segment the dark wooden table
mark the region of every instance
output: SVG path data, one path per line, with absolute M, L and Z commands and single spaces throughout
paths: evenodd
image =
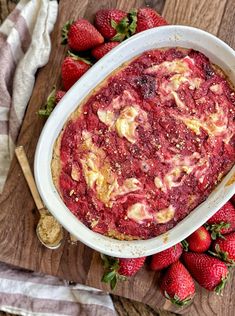
M 182 24 L 198 27 L 217 35 L 235 49 L 235 35 L 234 31 L 235 19 L 235 0 L 172 0 L 160 1 L 154 0 L 150 1 L 134 0 L 104 0 L 100 1 L 90 0 L 60 0 L 59 5 L 59 15 L 53 32 L 51 36 L 52 42 L 52 50 L 48 64 L 38 72 L 34 90 L 24 120 L 18 140 L 18 144 L 24 145 L 32 167 L 37 141 L 44 123 L 35 113 L 44 102 L 49 92 L 54 84 L 60 85 L 60 65 L 65 53 L 65 48 L 60 45 L 60 30 L 63 24 L 69 19 L 83 16 L 91 20 L 99 7 L 116 7 L 127 10 L 134 6 L 137 7 L 145 5 L 149 5 L 155 8 L 172 24 Z M 40 245 L 35 235 L 35 228 L 38 220 L 38 216 L 31 196 L 16 160 L 14 157 L 10 170 L 7 182 L 3 193 L 0 197 L 0 260 L 20 267 L 58 276 L 106 290 L 109 289 L 99 281 L 102 271 L 99 254 L 80 243 L 71 246 L 67 235 L 60 249 L 53 251 L 49 251 Z M 219 297 L 198 287 L 196 296 L 192 304 L 186 308 L 178 309 L 163 298 L 157 287 L 158 274 L 151 272 L 145 267 L 132 279 L 119 285 L 115 291 L 114 302 L 120 315 L 158 315 L 157 311 L 161 310 L 162 315 L 169 311 L 192 316 L 210 316 L 214 315 L 232 316 L 235 312 L 235 304 L 234 300 L 235 290 L 233 286 L 235 279 L 234 272 L 225 289 L 223 297 Z M 9 10 L 13 8 L 11 1 L 0 0 L 1 9 L 0 16 L 3 19 Z M 151 306 L 151 309 L 145 305 L 132 302 L 123 298 L 118 299 L 119 296 L 142 302 Z

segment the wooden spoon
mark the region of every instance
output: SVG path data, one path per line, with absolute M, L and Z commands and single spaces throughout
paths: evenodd
M 37 236 L 41 243 L 46 247 L 50 249 L 57 249 L 61 244 L 63 237 L 63 231 L 62 227 L 58 222 L 49 212 L 45 207 L 42 201 L 36 186 L 29 164 L 26 154 L 24 150 L 23 146 L 18 146 L 15 150 L 16 155 L 32 195 L 35 203 L 40 215 L 40 219 L 37 226 L 36 230 Z

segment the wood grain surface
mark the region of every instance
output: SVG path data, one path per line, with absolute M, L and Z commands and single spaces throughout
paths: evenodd
M 84 16 L 92 21 L 96 9 L 104 7 L 116 7 L 127 10 L 134 6 L 149 5 L 163 12 L 169 23 L 190 25 L 202 28 L 220 37 L 235 49 L 235 35 L 234 31 L 235 19 L 235 0 L 172 0 L 160 1 L 122 0 L 112 1 L 104 0 L 100 1 L 90 0 L 60 0 L 59 5 L 59 15 L 53 32 L 51 36 L 52 42 L 52 50 L 48 64 L 39 71 L 32 96 L 30 100 L 18 140 L 18 144 L 24 146 L 32 167 L 34 154 L 38 138 L 44 123 L 35 113 L 44 102 L 49 92 L 54 84 L 60 85 L 60 65 L 67 48 L 60 45 L 60 29 L 67 19 Z M 78 242 L 77 244 L 71 244 L 67 235 L 60 249 L 53 251 L 44 248 L 38 241 L 35 234 L 35 228 L 38 220 L 38 216 L 31 196 L 16 159 L 14 157 L 10 170 L 7 182 L 3 193 L 0 197 L 0 260 L 21 267 L 54 275 L 103 289 L 108 290 L 106 286 L 99 281 L 102 273 L 102 268 L 99 254 Z M 235 307 L 234 297 L 235 293 L 233 286 L 235 279 L 234 272 L 226 287 L 223 297 L 219 297 L 198 287 L 196 296 L 192 304 L 185 308 L 178 309 L 163 298 L 158 289 L 157 282 L 159 275 L 150 271 L 145 266 L 135 277 L 128 281 L 119 284 L 114 294 L 145 303 L 156 309 L 160 308 L 165 310 L 187 315 L 211 316 L 216 315 L 230 316 L 234 315 Z M 131 305 L 132 310 L 126 311 L 122 305 L 128 306 L 131 302 L 125 299 L 119 299 L 115 296 L 117 310 L 121 310 L 120 315 L 155 315 L 154 311 L 143 306 Z M 8 2 L 1 0 L 4 5 Z M 0 17 L 4 15 L 1 10 Z
M 18 0 L 14 1 L 4 0 L 0 0 L 0 24 L 2 23 L 9 14 L 15 7 L 17 2 L 18 2 Z
M 189 25 L 203 29 L 215 35 L 217 35 L 224 11 L 227 0 L 195 0 L 191 1 L 187 0 L 166 0 L 163 12 L 163 16 L 172 24 L 176 24 Z

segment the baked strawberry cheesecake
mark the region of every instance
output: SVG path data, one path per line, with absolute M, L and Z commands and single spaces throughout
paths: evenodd
M 51 168 L 54 183 L 62 199 L 71 212 L 83 223 L 93 231 L 111 237 L 124 240 L 153 238 L 169 230 L 185 217 L 199 204 L 204 201 L 233 165 L 235 160 L 235 91 L 221 69 L 210 62 L 206 56 L 196 50 L 177 48 L 167 48 L 147 51 L 119 68 L 101 83 L 72 114 L 64 126 L 54 146 Z

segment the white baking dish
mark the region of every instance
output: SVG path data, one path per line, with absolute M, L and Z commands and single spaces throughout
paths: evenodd
M 148 255 L 161 251 L 181 241 L 203 224 L 235 193 L 235 185 L 234 181 L 231 185 L 226 185 L 229 179 L 235 175 L 235 166 L 211 194 L 208 199 L 196 208 L 183 220 L 172 229 L 166 233 L 157 237 L 148 240 L 132 241 L 121 241 L 112 239 L 93 232 L 84 225 L 70 212 L 61 199 L 52 181 L 51 170 L 50 166 L 52 154 L 53 145 L 65 122 L 69 116 L 93 88 L 95 88 L 103 79 L 124 62 L 145 51 L 151 49 L 163 47 L 174 47 L 178 46 L 188 48 L 192 48 L 200 51 L 210 58 L 210 60 L 221 67 L 229 77 L 231 81 L 235 84 L 235 53 L 233 49 L 213 35 L 199 29 L 185 26 L 163 26 L 140 33 L 125 41 L 114 49 L 91 68 L 67 93 L 57 106 L 47 121 L 39 139 L 36 151 L 34 169 L 36 181 L 39 191 L 43 200 L 50 211 L 65 228 L 82 242 L 92 248 L 108 255 L 120 257 L 136 257 Z

